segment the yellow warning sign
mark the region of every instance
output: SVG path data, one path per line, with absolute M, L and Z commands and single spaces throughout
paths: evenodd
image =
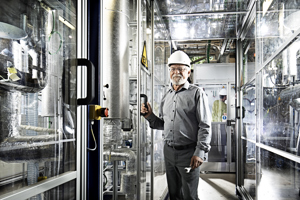
M 142 57 L 141 61 L 142 65 L 148 69 L 147 57 L 146 48 L 146 42 L 145 40 L 143 50 Z

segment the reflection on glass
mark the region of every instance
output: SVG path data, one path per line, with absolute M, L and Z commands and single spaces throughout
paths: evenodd
M 256 180 L 256 174 L 255 170 L 256 170 L 255 166 L 256 162 L 255 155 L 256 155 L 255 148 L 255 143 L 250 142 L 245 140 L 242 141 L 243 151 L 243 156 L 244 176 L 244 186 L 245 188 L 253 198 L 255 198 Z
M 265 144 L 277 148 L 290 153 L 297 154 L 297 150 L 299 134 L 299 109 L 298 96 L 299 81 L 297 81 L 300 72 L 298 66 L 299 60 L 297 56 L 299 51 L 299 40 L 297 40 L 278 56 L 268 65 L 263 69 L 263 83 L 262 94 L 263 101 L 261 110 L 262 114 L 261 118 L 263 121 L 263 129 L 259 140 Z
M 257 6 L 258 11 L 257 14 L 257 21 L 256 25 L 257 31 L 257 38 L 259 38 L 259 42 L 255 42 L 258 46 L 256 53 L 258 55 L 262 55 L 257 57 L 259 59 L 258 63 L 262 64 L 264 62 L 274 53 L 275 53 L 278 48 L 300 27 L 298 21 L 300 15 L 299 8 L 299 2 L 293 0 L 284 2 L 278 1 L 273 1 L 271 5 L 269 6 L 269 10 L 265 11 L 263 6 Z M 256 5 L 261 5 L 266 1 L 261 1 Z
M 245 39 L 243 42 L 243 53 L 244 51 L 243 58 L 243 65 L 241 75 L 242 73 L 241 85 L 247 84 L 247 82 L 251 80 L 255 75 L 255 40 L 252 38 L 248 39 Z M 253 25 L 251 30 L 254 30 L 254 26 Z M 248 36 L 249 35 L 245 36 L 248 37 Z
M 243 119 L 243 131 L 242 135 L 247 138 L 251 140 L 256 141 L 255 128 L 255 102 L 256 104 L 255 97 L 255 83 L 254 85 L 255 80 L 250 83 L 248 83 L 243 91 L 243 99 L 242 104 L 245 110 L 245 116 Z
M 166 61 L 169 56 L 170 48 L 169 43 L 165 42 L 155 41 L 155 46 L 154 55 L 155 59 L 154 74 L 154 102 L 152 102 L 152 108 L 155 113 L 159 113 L 159 108 L 161 100 L 167 89 L 169 81 L 169 71 L 167 66 Z M 164 142 L 163 137 L 164 139 L 163 131 L 159 130 L 153 130 L 153 142 L 154 140 L 153 149 L 153 153 L 154 161 L 153 165 L 154 171 L 154 194 L 153 192 L 154 199 L 160 199 L 167 188 L 167 184 L 165 174 L 164 156 L 163 152 Z M 150 127 L 149 130 L 150 132 Z
M 255 170 L 256 170 L 255 166 L 256 162 L 256 144 L 255 146 L 256 138 L 255 121 L 256 117 L 255 112 L 255 106 L 256 102 L 255 97 L 256 90 L 255 83 L 256 80 L 252 80 L 254 81 L 248 83 L 244 86 L 243 95 L 242 105 L 245 110 L 245 116 L 243 119 L 243 127 L 242 136 L 245 138 L 242 140 L 243 156 L 243 160 L 244 184 L 244 188 L 246 189 L 253 199 L 255 199 L 256 193 L 256 174 Z
M 76 187 L 76 181 L 74 180 L 59 186 L 41 194 L 39 195 L 43 198 L 41 199 L 66 199 L 64 200 L 76 199 L 75 195 Z
M 224 122 L 212 122 L 211 128 L 212 132 L 211 143 L 210 142 L 211 148 L 208 154 L 208 158 L 207 161 L 210 162 L 226 162 L 227 160 L 227 140 L 226 123 Z
M 272 153 L 263 149 L 260 149 L 261 154 L 260 169 L 257 173 L 259 180 L 259 184 L 257 190 L 257 199 L 299 199 L 299 188 L 300 184 L 299 173 L 299 164 L 278 155 Z
M 76 9 L 75 2 L 59 6 L 47 5 L 40 1 L 3 1 L 0 10 L 0 24 L 5 27 L 0 29 L 0 102 L 1 106 L 0 113 L 0 195 L 16 190 L 21 188 L 75 169 L 76 164 L 75 159 L 76 155 L 75 136 L 77 102 L 76 85 L 76 62 L 71 59 L 76 58 Z M 42 199 L 44 195 L 37 195 L 33 199 Z M 26 37 L 22 37 L 25 32 Z

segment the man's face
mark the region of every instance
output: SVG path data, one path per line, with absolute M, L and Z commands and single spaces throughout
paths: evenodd
M 227 100 L 227 96 L 225 95 L 222 99 L 223 103 L 224 102 Z
M 188 67 L 184 65 L 178 64 L 174 64 L 169 67 L 170 75 L 170 79 L 173 85 L 183 85 L 187 80 L 190 75 L 190 71 L 189 67 Z

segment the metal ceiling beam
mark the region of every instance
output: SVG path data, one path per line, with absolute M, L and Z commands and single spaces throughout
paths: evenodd
M 187 53 L 189 57 L 204 56 L 206 59 L 206 52 L 200 53 L 202 52 L 197 53 L 193 52 L 194 53 L 185 52 Z M 210 56 L 216 56 L 219 54 L 217 53 L 210 53 Z
M 224 39 L 220 52 L 220 55 L 223 55 L 225 51 L 227 45 L 228 39 Z
M 244 40 L 253 23 L 255 19 L 256 13 L 256 1 L 252 0 L 249 6 L 249 11 L 245 17 L 241 28 L 237 34 L 238 38 L 241 38 L 241 40 Z
M 199 44 L 197 45 L 207 44 L 207 40 L 200 40 L 202 41 L 196 40 L 192 40 L 188 41 L 179 41 L 178 40 L 177 45 L 186 45 Z M 214 44 L 219 43 L 217 44 L 221 43 L 220 40 L 211 40 L 211 43 Z
M 222 11 L 213 11 L 211 12 L 206 12 L 190 13 L 175 14 L 163 15 L 161 16 L 164 17 L 169 17 L 186 16 L 200 16 L 207 15 L 205 16 L 210 15 L 234 15 L 247 14 L 247 11 L 234 11 L 230 12 Z
M 217 40 L 232 39 L 236 39 L 236 37 L 231 37 L 233 38 L 228 37 L 226 38 L 209 38 L 193 39 L 180 39 L 182 40 L 178 39 L 172 39 L 173 41 L 180 42 L 193 41 L 197 42 L 198 40 L 199 42 L 202 41 L 212 40 L 210 41 Z M 160 40 L 154 40 L 157 42 L 167 42 L 170 40 L 162 40 L 158 39 Z

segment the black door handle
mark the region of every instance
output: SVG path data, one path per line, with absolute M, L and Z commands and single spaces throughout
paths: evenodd
M 243 117 L 239 116 L 239 111 L 241 107 L 239 106 L 237 107 L 236 108 L 236 117 L 237 119 L 241 119 L 242 117 L 242 120 L 245 116 L 245 109 L 243 106 L 242 109 L 242 116 Z
M 77 59 L 77 65 L 80 66 L 86 66 L 87 68 L 87 94 L 86 98 L 77 99 L 77 105 L 87 105 L 91 103 L 95 97 L 95 68 L 92 62 L 87 59 Z
M 144 103 L 146 109 L 148 109 L 147 102 L 148 102 L 147 97 L 148 96 L 144 94 L 140 94 L 141 99 L 141 103 Z M 143 114 L 143 116 L 147 114 L 148 113 L 141 113 L 142 116 Z

